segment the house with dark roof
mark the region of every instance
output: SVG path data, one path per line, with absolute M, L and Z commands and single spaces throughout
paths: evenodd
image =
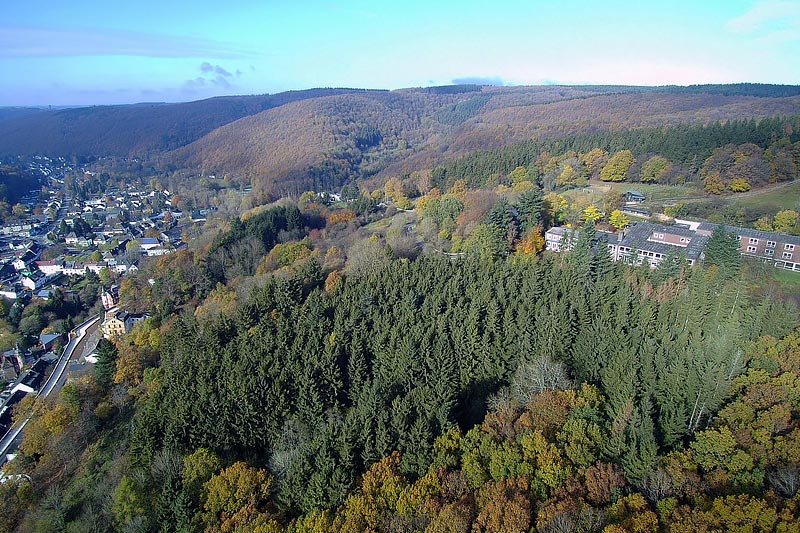
M 32 264 L 38 259 L 40 254 L 38 252 L 31 249 L 28 249 L 18 253 L 12 264 L 16 271 L 23 271 L 32 269 Z
M 45 351 L 51 351 L 55 345 L 59 340 L 63 339 L 63 333 L 40 333 L 39 340 L 40 344 Z
M 108 310 L 112 308 L 119 303 L 119 285 L 113 285 L 110 289 L 101 291 L 101 301 L 104 309 Z
M 625 197 L 627 202 L 635 202 L 637 203 L 645 201 L 646 197 L 643 193 L 637 190 L 630 189 L 625 192 Z
M 24 374 L 11 390 L 12 394 L 13 394 L 19 391 L 28 393 L 32 393 L 39 390 L 46 376 L 46 370 L 50 363 L 47 360 L 39 359 L 28 372 Z
M 44 273 L 39 270 L 37 270 L 32 273 L 22 276 L 22 285 L 30 290 L 37 290 L 44 286 L 47 281 L 47 277 Z

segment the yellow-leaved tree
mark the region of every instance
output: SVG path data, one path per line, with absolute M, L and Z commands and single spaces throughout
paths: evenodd
M 610 224 L 616 228 L 616 229 L 621 230 L 625 228 L 629 225 L 629 221 L 627 217 L 621 210 L 618 209 L 611 212 L 609 219 Z

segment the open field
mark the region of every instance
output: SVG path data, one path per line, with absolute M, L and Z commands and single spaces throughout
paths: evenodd
M 774 189 L 770 189 L 762 193 L 755 191 L 754 193 L 742 198 L 732 197 L 731 202 L 735 205 L 749 208 L 771 214 L 784 209 L 800 209 L 800 180 L 797 180 L 785 186 Z
M 646 195 L 646 201 L 640 204 L 642 208 L 658 212 L 664 207 L 682 200 L 691 203 L 721 200 L 722 204 L 738 208 L 745 208 L 750 212 L 773 215 L 778 211 L 785 209 L 800 210 L 800 179 L 790 183 L 773 184 L 745 193 L 716 197 L 705 194 L 699 184 L 683 185 L 678 186 L 619 182 L 615 183 L 591 182 L 587 188 L 570 190 L 562 194 L 572 202 L 600 205 L 606 192 L 612 188 L 623 193 L 630 189 L 638 190 Z
M 668 185 L 619 182 L 615 183 L 597 182 L 591 182 L 586 188 L 568 190 L 562 194 L 572 202 L 601 205 L 604 196 L 608 190 L 613 189 L 623 193 L 628 190 L 636 190 L 645 194 L 647 200 L 640 205 L 644 208 L 649 209 L 667 204 L 671 204 L 685 198 L 692 198 L 705 197 L 701 189 L 694 185 L 682 185 L 678 186 Z
M 619 182 L 611 184 L 614 189 L 623 193 L 628 190 L 632 189 L 642 192 L 646 197 L 645 203 L 674 199 L 676 201 L 679 199 L 692 197 L 703 196 L 704 194 L 701 188 L 695 185 L 669 185 Z

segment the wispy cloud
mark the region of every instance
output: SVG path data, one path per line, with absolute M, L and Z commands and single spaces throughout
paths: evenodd
M 250 57 L 257 55 L 228 43 L 201 38 L 100 28 L 83 30 L 65 29 L 6 27 L 0 26 L 0 57 L 37 57 L 123 55 L 130 56 L 175 58 L 188 57 L 202 57 L 224 59 L 232 59 Z
M 766 0 L 758 3 L 741 15 L 730 20 L 726 24 L 727 29 L 738 34 L 747 34 L 756 36 L 763 41 L 773 43 L 800 40 L 800 2 L 784 0 Z

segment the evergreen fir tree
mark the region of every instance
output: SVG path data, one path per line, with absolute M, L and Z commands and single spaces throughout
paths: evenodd
M 721 279 L 729 279 L 735 277 L 739 273 L 742 263 L 740 252 L 740 245 L 737 235 L 726 230 L 724 225 L 719 225 L 713 232 L 709 239 L 705 249 L 705 261 L 706 265 L 718 266 Z
M 97 362 L 94 367 L 95 379 L 97 383 L 102 389 L 109 389 L 113 383 L 113 378 L 116 371 L 117 349 L 113 343 L 105 339 L 101 339 L 98 344 L 97 355 Z

